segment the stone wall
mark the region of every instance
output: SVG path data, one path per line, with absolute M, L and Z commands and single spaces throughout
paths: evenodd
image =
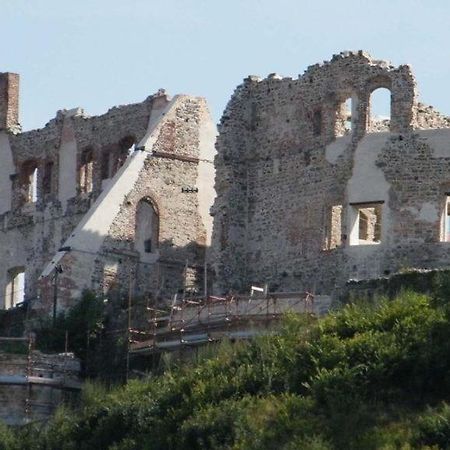
M 24 295 L 22 299 L 32 301 L 35 308 L 51 310 L 56 267 L 60 272 L 57 283 L 58 307 L 65 308 L 74 302 L 83 289 L 92 289 L 105 296 L 113 284 L 128 292 L 131 281 L 137 294 L 155 297 L 170 297 L 183 287 L 183 274 L 186 261 L 190 267 L 203 266 L 212 226 L 209 210 L 213 197 L 213 165 L 215 130 L 204 98 L 180 95 L 171 100 L 162 90 L 140 103 L 112 108 L 102 116 L 90 117 L 81 109 L 62 110 L 42 129 L 20 133 L 9 118 L 5 131 L 0 131 L 0 186 L 0 306 L 10 304 L 11 284 L 15 273 L 25 272 Z M 149 253 L 135 249 L 135 220 L 137 203 L 146 198 L 159 213 L 158 241 Z M 8 118 L 15 112 L 10 97 L 1 96 L 0 101 L 0 117 L 6 109 Z
M 0 73 L 0 130 L 9 129 L 18 129 L 19 123 L 19 75 L 12 73 Z
M 333 57 L 331 61 L 309 67 L 298 79 L 283 78 L 273 73 L 266 79 L 250 76 L 236 89 L 224 113 L 219 128 L 216 162 L 216 200 L 213 208 L 214 222 L 213 240 L 216 257 L 217 285 L 220 290 L 234 289 L 245 292 L 251 284 L 269 283 L 272 290 L 307 290 L 322 294 L 332 294 L 340 289 L 348 279 L 364 279 L 394 272 L 405 267 L 434 268 L 449 265 L 448 242 L 442 242 L 446 193 L 450 191 L 450 132 L 448 119 L 417 102 L 416 84 L 410 68 L 406 65 L 395 67 L 387 62 L 374 59 L 364 52 L 346 52 Z M 388 88 L 391 93 L 391 117 L 378 126 L 370 116 L 370 96 L 378 88 Z M 381 229 L 371 231 L 380 234 L 380 241 L 359 239 L 360 215 L 376 207 L 380 212 Z M 349 98 L 352 103 L 351 118 L 343 105 Z
M 80 368 L 80 362 L 70 354 L 52 355 L 43 354 L 34 350 L 30 355 L 13 354 L 0 352 L 0 420 L 10 425 L 20 425 L 32 421 L 46 421 L 61 402 L 72 400 L 81 386 L 79 378 Z M 45 384 L 46 380 L 50 384 Z

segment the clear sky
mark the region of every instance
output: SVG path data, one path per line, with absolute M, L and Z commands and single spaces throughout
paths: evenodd
M 391 60 L 395 65 L 407 63 L 412 65 L 418 82 L 421 102 L 433 105 L 446 115 L 450 115 L 450 0 L 204 0 L 0 0 L 0 71 L 18 72 L 21 76 L 21 123 L 25 129 L 41 127 L 60 109 L 81 106 L 90 114 L 101 114 L 111 106 L 141 101 L 160 88 L 165 88 L 170 94 L 185 93 L 203 96 L 208 99 L 214 118 L 218 120 L 235 87 L 249 74 L 265 76 L 272 72 L 295 77 L 311 64 L 330 59 L 333 54 L 345 50 L 367 49 L 375 58 Z

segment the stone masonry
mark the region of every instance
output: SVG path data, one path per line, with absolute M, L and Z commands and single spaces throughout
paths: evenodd
M 151 299 L 168 298 L 183 289 L 188 273 L 192 290 L 200 289 L 206 249 L 209 245 L 212 223 L 209 210 L 214 198 L 213 183 L 214 171 L 213 162 L 216 131 L 204 99 L 180 94 L 171 99 L 161 90 L 140 103 L 116 107 L 97 117 L 89 117 L 82 109 L 62 110 L 42 129 L 21 132 L 18 113 L 19 76 L 4 72 L 0 77 L 0 307 L 10 308 L 20 301 L 30 301 L 33 308 L 51 311 L 55 290 L 59 309 L 67 308 L 78 298 L 83 289 L 91 289 L 106 296 L 112 291 L 120 291 Z
M 234 92 L 221 119 L 217 144 L 215 189 L 218 194 L 212 211 L 214 218 L 213 244 L 218 288 L 224 292 L 230 290 L 245 291 L 253 284 L 268 284 L 271 291 L 291 291 L 308 290 L 317 294 L 334 295 L 350 279 L 364 279 L 382 276 L 408 268 L 442 268 L 450 265 L 449 221 L 450 171 L 450 119 L 418 102 L 415 79 L 408 65 L 395 67 L 388 62 L 374 59 L 364 51 L 339 53 L 328 62 L 311 66 L 297 80 L 273 74 L 264 79 L 250 75 Z M 379 87 L 390 91 L 390 118 L 375 118 L 371 112 L 371 95 Z

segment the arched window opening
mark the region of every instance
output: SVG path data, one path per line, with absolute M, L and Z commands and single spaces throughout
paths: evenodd
M 354 98 L 348 97 L 345 101 L 341 103 L 336 112 L 336 120 L 335 133 L 336 137 L 339 137 L 351 134 L 354 126 L 356 106 L 356 102 Z
M 138 251 L 142 254 L 146 254 L 155 253 L 159 246 L 159 215 L 153 203 L 150 199 L 146 198 L 140 201 L 137 206 L 136 213 L 135 245 L 137 251 Z
M 24 267 L 16 267 L 8 270 L 8 282 L 6 290 L 5 301 L 5 309 L 13 308 L 24 301 L 25 297 L 25 271 Z
M 391 118 L 391 93 L 389 89 L 382 87 L 374 90 L 370 95 L 368 120 L 368 132 L 372 132 L 389 131 Z
M 135 146 L 135 138 L 131 136 L 127 136 L 119 141 L 119 143 L 107 147 L 103 149 L 102 156 L 101 170 L 102 176 L 102 180 L 111 179 L 120 168 L 128 157 L 134 150 Z
M 92 149 L 87 149 L 81 154 L 80 175 L 79 173 L 80 187 L 80 191 L 83 193 L 88 193 L 92 192 L 93 188 L 93 153 Z
M 39 170 L 36 162 L 32 161 L 27 161 L 22 165 L 20 179 L 23 203 L 33 203 L 37 202 L 38 198 L 38 188 Z

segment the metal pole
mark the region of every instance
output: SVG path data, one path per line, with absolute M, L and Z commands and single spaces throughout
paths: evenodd
M 184 301 L 186 296 L 187 280 L 188 264 L 188 260 L 186 260 L 185 265 L 183 276 L 183 303 Z
M 59 272 L 58 267 L 55 267 L 54 281 L 53 290 L 53 327 L 55 327 L 56 323 L 57 304 L 58 290 L 58 284 L 57 286 Z
M 204 267 L 204 289 L 205 301 L 207 300 L 208 296 L 208 286 L 207 281 L 208 283 L 207 276 L 207 262 L 205 258 Z
M 131 265 L 130 263 L 129 276 L 129 284 L 128 307 L 128 321 L 127 344 L 126 367 L 126 381 L 127 383 L 129 378 L 130 358 L 130 352 L 131 330 L 131 316 L 132 294 L 132 272 Z

